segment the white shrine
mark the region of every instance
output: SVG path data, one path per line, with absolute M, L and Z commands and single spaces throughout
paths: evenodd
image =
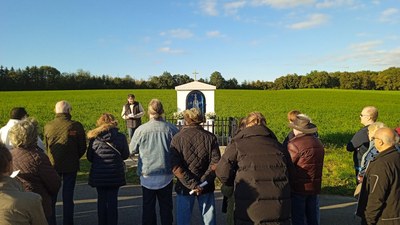
M 177 92 L 177 111 L 180 112 L 192 108 L 199 108 L 204 115 L 209 112 L 215 112 L 215 94 L 216 86 L 211 85 L 197 81 L 195 81 L 174 87 Z

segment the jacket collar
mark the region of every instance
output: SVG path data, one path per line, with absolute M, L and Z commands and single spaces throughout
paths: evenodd
M 67 113 L 56 113 L 56 116 L 54 117 L 67 120 L 71 120 L 72 117 L 71 114 Z
M 255 126 L 245 128 L 238 133 L 234 138 L 235 139 L 240 139 L 253 136 L 263 136 L 272 138 L 276 140 L 277 140 L 276 136 L 275 135 L 268 127 L 259 125 L 255 125 Z
M 0 190 L 14 190 L 23 191 L 23 189 L 19 182 L 14 178 L 13 178 L 6 176 L 2 176 L 0 180 Z
M 379 158 L 385 157 L 387 155 L 394 154 L 392 153 L 397 152 L 397 149 L 395 147 L 391 147 L 390 149 L 380 152 L 379 153 L 375 158 L 375 160 Z

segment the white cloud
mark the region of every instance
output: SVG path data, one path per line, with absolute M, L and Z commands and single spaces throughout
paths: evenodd
M 355 44 L 350 45 L 350 49 L 356 52 L 367 53 L 368 53 L 373 49 L 378 46 L 382 44 L 382 41 L 378 40 L 374 40 L 376 41 L 371 41 Z
M 189 30 L 185 29 L 173 29 L 168 31 L 162 32 L 159 34 L 162 36 L 168 36 L 173 38 L 184 39 L 188 39 L 192 37 L 193 37 L 193 33 Z
M 183 54 L 184 52 L 183 50 L 177 49 L 172 49 L 169 47 L 162 47 L 158 50 L 161 52 L 169 54 Z
M 317 3 L 316 6 L 318 8 L 327 8 L 338 7 L 346 5 L 352 5 L 354 4 L 354 0 L 324 0 L 324 1 Z
M 324 14 L 311 14 L 308 19 L 304 21 L 292 24 L 288 26 L 289 28 L 294 29 L 306 29 L 318 26 L 327 22 L 328 20 L 328 16 Z
M 225 35 L 222 35 L 220 31 L 216 30 L 214 31 L 210 31 L 206 32 L 206 36 L 212 38 L 222 37 Z
M 218 15 L 218 11 L 216 7 L 217 7 L 217 0 L 202 0 L 200 3 L 200 9 L 206 14 L 212 16 L 216 16 Z
M 315 3 L 315 0 L 252 0 L 252 4 L 256 6 L 265 5 L 275 8 L 290 8 L 303 5 L 311 5 Z
M 224 9 L 227 14 L 236 14 L 240 8 L 241 8 L 245 7 L 246 3 L 246 1 L 242 0 L 241 1 L 237 1 L 231 2 L 224 4 Z
M 381 13 L 380 20 L 382 22 L 398 22 L 400 18 L 399 19 L 399 14 L 400 14 L 398 9 L 396 8 L 389 8 L 385 10 Z

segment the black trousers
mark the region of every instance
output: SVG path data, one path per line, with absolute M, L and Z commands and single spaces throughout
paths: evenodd
M 142 210 L 142 225 L 157 225 L 156 205 L 156 201 L 158 200 L 160 215 L 162 225 L 172 225 L 173 221 L 173 209 L 172 192 L 173 182 L 171 181 L 167 186 L 161 189 L 155 190 L 148 189 L 142 186 L 143 199 Z

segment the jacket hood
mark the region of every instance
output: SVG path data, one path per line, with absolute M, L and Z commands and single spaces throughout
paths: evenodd
M 98 127 L 92 130 L 88 131 L 87 135 L 88 139 L 98 138 L 103 141 L 107 141 L 111 140 L 113 136 L 115 136 L 118 130 L 118 129 L 115 125 L 109 124 L 105 124 L 103 125 Z
M 253 126 L 245 128 L 238 133 L 234 138 L 236 140 L 245 138 L 253 136 L 264 136 L 272 138 L 277 141 L 277 137 L 275 135 L 268 127 L 260 125 L 256 125 L 254 126 Z

